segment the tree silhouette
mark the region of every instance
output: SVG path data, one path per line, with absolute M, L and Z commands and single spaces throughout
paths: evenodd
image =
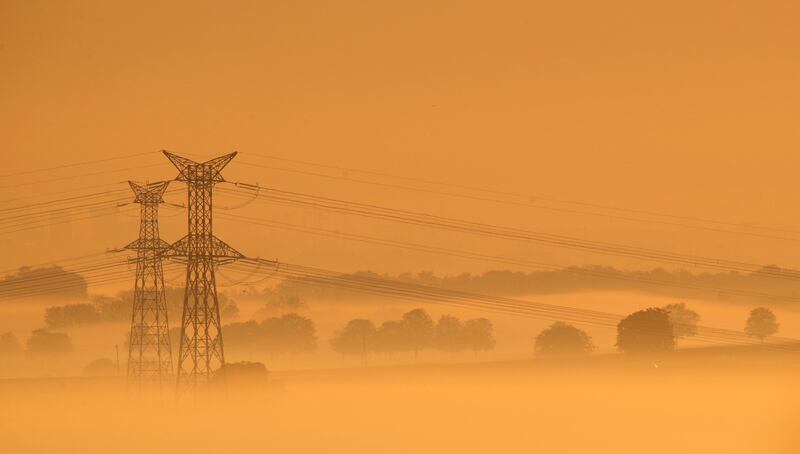
M 468 319 L 464 324 L 464 337 L 466 348 L 470 350 L 477 356 L 478 352 L 483 351 L 489 351 L 494 349 L 496 343 L 493 334 L 493 326 L 490 320 L 484 318 Z
M 376 351 L 387 353 L 390 358 L 393 353 L 404 351 L 408 351 L 408 346 L 404 338 L 403 324 L 401 321 L 394 320 L 383 322 L 378 329 L 376 340 Z
M 74 349 L 70 338 L 66 333 L 50 332 L 44 329 L 38 329 L 33 331 L 30 337 L 27 341 L 27 351 L 33 355 L 50 356 L 59 356 L 71 353 Z
M 263 344 L 267 351 L 274 353 L 286 353 L 291 354 L 308 353 L 313 352 L 316 348 L 315 326 L 312 320 L 301 316 L 295 313 L 291 313 L 278 317 L 267 318 L 260 323 L 260 329 L 263 333 Z
M 256 344 L 263 339 L 263 334 L 260 324 L 254 320 L 250 320 L 245 322 L 236 322 L 223 326 L 224 338 L 226 346 L 251 346 Z M 172 338 L 180 339 L 180 327 L 170 329 Z M 176 331 L 174 335 L 172 331 Z
M 465 350 L 467 347 L 466 343 L 464 326 L 458 318 L 450 315 L 442 315 L 436 324 L 433 343 L 436 348 L 449 353 L 453 356 L 458 352 Z
M 78 273 L 67 271 L 56 265 L 48 267 L 38 268 L 23 267 L 18 269 L 15 274 L 5 276 L 0 281 L 0 291 L 8 291 L 13 290 L 21 294 L 20 298 L 25 298 L 25 293 L 30 292 L 34 293 L 37 298 L 86 298 L 88 285 L 86 279 Z M 57 282 L 61 285 L 51 286 L 40 285 L 41 281 L 48 282 Z
M 759 338 L 762 344 L 765 338 L 777 333 L 779 328 L 776 317 L 770 309 L 764 307 L 760 307 L 752 310 L 746 322 L 745 331 L 749 336 Z
M 594 346 L 589 335 L 585 332 L 573 326 L 563 322 L 559 321 L 554 323 L 544 330 L 536 337 L 535 350 L 536 355 L 542 357 L 562 357 L 577 356 L 587 354 L 594 350 Z
M 343 355 L 361 355 L 365 364 L 368 353 L 375 350 L 375 343 L 377 335 L 377 329 L 371 320 L 355 319 L 349 321 L 343 329 L 336 332 L 335 336 L 330 342 L 332 349 L 337 352 Z
M 701 318 L 698 313 L 688 308 L 685 303 L 681 302 L 682 303 L 666 305 L 663 309 L 669 313 L 669 319 L 673 326 L 674 334 L 676 339 L 693 336 L 697 335 L 697 324 Z
M 414 352 L 415 360 L 418 356 L 419 351 L 431 346 L 434 334 L 434 321 L 424 309 L 415 309 L 403 315 L 402 320 L 402 326 L 403 336 L 410 350 Z
M 85 324 L 97 323 L 103 320 L 102 315 L 93 304 L 84 303 L 82 304 L 69 304 L 61 306 L 54 306 L 46 308 L 45 313 L 45 321 L 48 328 L 55 329 L 75 326 Z
M 268 300 L 256 313 L 256 318 L 263 318 L 271 316 L 283 315 L 289 313 L 297 313 L 302 311 L 307 308 L 306 304 L 299 296 L 292 294 L 279 293 L 270 296 Z
M 617 341 L 616 345 L 619 350 L 627 354 L 643 355 L 664 353 L 674 350 L 675 344 L 674 330 L 669 318 L 669 313 L 663 308 L 649 308 L 629 315 L 618 324 Z

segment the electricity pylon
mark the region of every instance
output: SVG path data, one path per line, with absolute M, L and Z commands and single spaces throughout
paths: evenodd
M 135 195 L 134 203 L 140 204 L 140 221 L 139 238 L 129 244 L 124 248 L 137 251 L 136 266 L 136 277 L 131 324 L 127 376 L 129 383 L 135 382 L 140 385 L 150 382 L 164 383 L 172 374 L 172 358 L 163 275 L 161 252 L 170 245 L 159 237 L 158 216 L 158 207 L 163 201 L 163 195 L 169 182 L 160 182 L 142 185 L 132 182 L 128 182 Z
M 187 267 L 181 326 L 181 334 L 177 373 L 177 389 L 191 387 L 209 381 L 218 369 L 225 364 L 219 302 L 215 279 L 215 266 L 244 257 L 212 233 L 212 191 L 215 184 L 225 181 L 219 172 L 235 157 L 236 152 L 200 163 L 164 151 L 165 155 L 180 172 L 175 180 L 187 183 L 188 193 L 188 234 L 164 251 L 164 257 L 184 258 Z

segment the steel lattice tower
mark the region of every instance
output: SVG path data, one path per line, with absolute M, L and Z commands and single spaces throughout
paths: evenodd
M 218 368 L 225 364 L 219 302 L 215 279 L 215 267 L 220 264 L 242 258 L 241 254 L 213 235 L 212 228 L 212 191 L 215 184 L 225 181 L 219 172 L 235 157 L 236 152 L 201 163 L 198 163 L 164 151 L 165 156 L 180 170 L 175 180 L 185 182 L 188 188 L 188 234 L 165 251 L 165 257 L 180 257 L 186 260 L 186 284 L 183 305 L 180 346 L 177 373 L 177 388 L 193 387 L 210 379 Z
M 124 248 L 137 251 L 136 264 L 136 276 L 131 324 L 127 372 L 128 382 L 156 382 L 160 385 L 172 375 L 172 358 L 163 275 L 161 252 L 170 245 L 159 237 L 158 216 L 158 207 L 163 201 L 163 195 L 169 182 L 160 182 L 142 185 L 132 182 L 128 182 L 135 195 L 134 203 L 140 204 L 140 221 L 139 238 Z

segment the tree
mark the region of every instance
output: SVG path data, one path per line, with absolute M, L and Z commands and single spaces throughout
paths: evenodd
M 66 333 L 50 332 L 44 329 L 38 329 L 33 331 L 30 337 L 27 341 L 27 348 L 28 352 L 35 355 L 50 356 L 56 356 L 65 355 L 71 353 L 74 349 L 70 338 Z
M 96 323 L 102 321 L 102 315 L 93 304 L 84 303 L 86 304 L 69 304 L 61 306 L 54 306 L 46 308 L 45 313 L 45 322 L 48 328 L 55 329 L 75 326 L 78 325 Z
M 23 299 L 27 293 L 35 294 L 37 298 L 87 298 L 87 280 L 80 274 L 68 271 L 54 264 L 54 266 L 39 268 L 21 267 L 15 274 L 6 276 L 0 279 L 0 291 L 13 291 L 19 293 Z M 58 282 L 60 285 L 50 286 L 43 286 L 40 282 Z
M 419 351 L 429 347 L 432 342 L 434 334 L 434 321 L 424 309 L 415 309 L 404 314 L 402 318 L 402 327 L 404 338 L 408 345 L 408 349 L 414 352 L 415 360 L 418 356 Z
M 779 328 L 776 317 L 770 309 L 764 307 L 760 307 L 752 310 L 746 322 L 745 331 L 749 336 L 759 338 L 762 344 L 765 338 L 777 333 Z
M 263 318 L 271 316 L 277 316 L 289 313 L 297 313 L 302 311 L 307 308 L 306 303 L 298 296 L 293 294 L 279 293 L 271 296 L 268 300 L 256 313 L 256 318 Z
M 231 301 L 227 304 L 222 306 L 221 311 L 221 317 L 224 319 L 229 320 L 238 318 L 240 311 L 238 305 L 233 301 Z
M 343 329 L 336 332 L 335 337 L 331 339 L 330 344 L 333 350 L 343 355 L 361 355 L 365 364 L 368 353 L 375 350 L 375 342 L 377 335 L 377 329 L 371 320 L 355 319 L 349 321 Z
M 16 337 L 13 333 L 9 332 L 4 333 L 0 334 L 0 355 L 7 355 L 19 353 L 21 349 L 20 345 Z
M 383 322 L 378 329 L 376 340 L 376 351 L 387 353 L 390 358 L 393 353 L 407 350 L 407 346 L 404 339 L 403 325 L 401 321 L 394 320 Z
M 559 321 L 554 323 L 544 330 L 536 337 L 535 350 L 536 355 L 542 357 L 564 357 L 584 355 L 589 353 L 595 349 L 590 337 L 586 332 L 564 322 Z
M 656 354 L 673 351 L 675 346 L 675 339 L 673 327 L 670 321 L 669 314 L 664 308 L 648 308 L 629 315 L 618 324 L 617 341 L 616 345 L 619 350 L 627 354 L 645 355 Z
M 476 357 L 479 351 L 489 351 L 494 349 L 496 343 L 493 334 L 493 326 L 490 320 L 484 318 L 468 319 L 464 324 L 464 340 L 466 348 L 472 351 Z
M 449 315 L 442 315 L 436 324 L 434 336 L 433 345 L 438 349 L 449 353 L 453 356 L 458 352 L 467 349 L 464 326 L 459 318 Z
M 682 303 L 666 305 L 663 309 L 669 313 L 669 319 L 673 326 L 674 334 L 676 339 L 693 336 L 697 335 L 697 324 L 701 318 L 698 313 L 688 308 L 685 303 L 681 302 Z
M 312 320 L 301 316 L 295 313 L 291 313 L 278 317 L 273 317 L 263 320 L 260 325 L 260 330 L 263 334 L 263 344 L 267 350 L 273 353 L 286 353 L 291 354 L 308 353 L 313 352 L 316 348 L 315 326 Z
M 260 341 L 262 336 L 262 329 L 258 322 L 254 320 L 250 320 L 245 322 L 236 322 L 223 326 L 224 338 L 226 345 L 235 347 L 242 346 L 254 345 Z M 176 339 L 180 339 L 180 327 L 177 327 L 177 331 L 172 338 Z

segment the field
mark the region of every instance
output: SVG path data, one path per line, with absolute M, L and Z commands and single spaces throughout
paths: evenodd
M 176 399 L 169 390 L 160 395 L 125 391 L 124 381 L 118 378 L 22 379 L 0 381 L 0 397 L 5 405 L 0 417 L 0 442 L 4 452 L 121 452 L 251 452 L 255 451 L 324 452 L 499 452 L 738 453 L 793 453 L 800 442 L 796 427 L 800 419 L 800 399 L 796 384 L 800 366 L 800 353 L 768 351 L 758 347 L 717 347 L 684 350 L 656 364 L 629 360 L 616 355 L 598 355 L 580 362 L 511 361 L 273 371 L 266 382 L 229 383 L 227 390 L 215 389 Z

